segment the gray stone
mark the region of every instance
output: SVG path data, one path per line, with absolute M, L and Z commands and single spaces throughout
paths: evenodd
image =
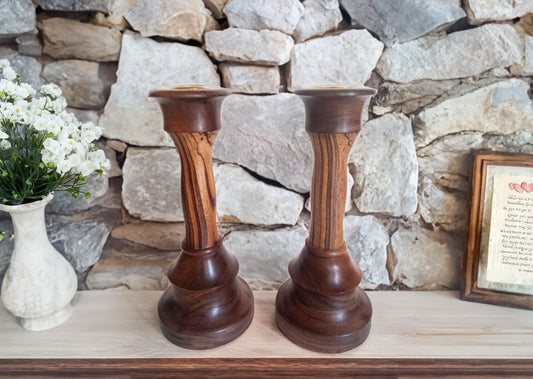
M 386 267 L 387 261 L 387 247 L 389 243 L 389 236 L 385 228 L 372 216 L 346 216 L 344 219 L 344 238 L 346 242 L 348 250 L 352 258 L 359 266 L 364 274 L 360 286 L 365 289 L 374 289 L 380 285 L 390 285 L 389 275 Z
M 292 38 L 278 31 L 265 30 L 257 31 L 245 29 L 231 28 L 219 31 L 211 31 L 205 33 L 205 48 L 213 58 L 219 61 L 232 61 L 236 62 L 260 64 L 273 66 L 285 64 L 289 61 L 294 42 Z
M 487 135 L 484 147 L 497 151 L 501 151 L 514 152 L 533 155 L 533 130 L 528 127 L 528 131 L 524 130 L 519 130 L 512 133 L 501 135 Z
M 469 174 L 468 169 L 471 150 L 483 148 L 485 146 L 482 133 L 478 132 L 463 132 L 442 137 L 427 146 L 417 150 L 419 169 L 421 175 L 427 178 L 436 185 L 443 188 L 454 191 L 467 192 L 469 187 L 467 178 Z M 435 204 L 436 208 L 441 204 Z
M 461 18 L 467 17 L 461 6 L 460 0 L 398 0 L 394 1 L 382 0 L 341 0 L 341 4 L 351 17 L 353 24 L 363 27 L 378 35 L 380 39 L 388 46 L 413 40 L 435 30 L 440 30 Z
M 78 60 L 63 60 L 50 63 L 45 66 L 42 72 L 42 77 L 49 82 L 57 84 L 61 89 L 68 104 L 73 107 L 88 109 L 97 109 L 103 107 L 106 103 L 111 85 L 115 80 L 115 66 L 110 64 L 93 62 Z
M 525 50 L 524 61 L 522 70 L 524 75 L 533 75 L 533 36 L 525 36 L 524 40 L 525 42 Z
M 413 214 L 417 208 L 418 167 L 410 120 L 402 114 L 388 114 L 381 117 L 367 122 L 359 134 L 354 144 L 349 160 L 354 176 L 354 200 L 357 207 L 361 212 L 370 213 L 383 213 L 395 216 L 407 216 Z
M 278 67 L 264 67 L 252 65 L 220 64 L 220 68 L 223 80 L 224 86 L 231 89 L 235 93 L 260 94 L 275 94 L 279 92 L 280 80 L 280 73 Z
M 306 0 L 302 2 L 305 9 L 304 13 L 297 25 L 293 33 L 294 38 L 298 42 L 302 42 L 312 37 L 322 35 L 327 32 L 336 28 L 338 24 L 342 21 L 342 15 L 339 6 L 339 0 Z
M 47 211 L 51 213 L 67 214 L 68 215 L 89 209 L 90 207 L 94 206 L 98 199 L 99 198 L 105 195 L 109 188 L 109 179 L 104 175 L 100 176 L 95 174 L 87 178 L 89 182 L 81 189 L 85 192 L 89 192 L 91 196 L 88 200 L 81 193 L 77 198 L 73 198 L 69 193 L 62 191 L 55 191 L 54 198 L 52 201 L 47 207 Z
M 113 0 L 82 0 L 84 1 L 76 0 L 36 0 L 38 5 L 45 10 L 50 11 L 69 11 L 73 12 L 86 11 L 102 11 L 100 12 L 108 13 L 111 8 Z
M 122 171 L 119 165 L 117 160 L 117 156 L 116 152 L 105 144 L 101 142 L 97 142 L 95 145 L 100 149 L 104 151 L 106 157 L 109 161 L 111 166 L 110 169 L 105 172 L 106 177 L 111 178 L 118 177 L 122 177 Z
M 233 231 L 225 238 L 224 245 L 229 252 L 237 257 L 240 265 L 239 274 L 255 290 L 275 290 L 285 281 L 289 278 L 288 269 L 289 261 L 297 256 L 304 246 L 309 231 L 303 226 L 270 230 Z
M 465 222 L 467 215 L 466 209 L 467 207 L 467 198 L 466 193 L 456 191 L 452 189 L 439 186 L 434 183 L 426 177 L 420 178 L 419 199 L 419 209 L 418 211 L 426 223 L 439 227 L 447 231 L 462 232 L 465 228 Z
M 128 145 L 121 141 L 117 140 L 107 140 L 106 143 L 107 146 L 112 149 L 118 152 L 122 153 L 126 151 L 128 146 Z
M 459 80 L 445 80 L 441 81 L 425 80 L 421 80 L 416 82 L 400 84 L 391 82 L 386 82 L 378 86 L 378 92 L 373 99 L 372 113 L 377 114 L 383 114 L 380 112 L 376 112 L 376 108 L 387 109 L 384 113 L 395 112 L 407 114 L 414 112 L 423 107 L 433 102 L 440 96 L 444 94 L 458 84 Z
M 95 264 L 86 279 L 86 287 L 91 290 L 99 289 L 126 288 L 132 290 L 161 290 L 166 289 L 168 282 L 166 272 L 172 261 L 177 258 L 178 252 L 164 252 L 145 246 L 137 245 L 127 241 L 110 239 L 104 248 L 104 252 L 101 259 Z
M 345 207 L 345 213 L 349 212 L 352 208 L 352 195 L 351 197 L 352 189 L 354 184 L 354 180 L 349 171 L 347 167 L 347 193 Z M 311 196 L 309 196 L 309 197 L 305 203 L 305 207 L 310 213 L 311 211 Z
M 488 24 L 472 29 L 452 33 L 444 37 L 425 37 L 403 44 L 395 45 L 385 50 L 377 66 L 378 73 L 386 80 L 403 83 L 423 79 L 429 79 L 440 80 L 466 77 L 476 75 L 493 68 L 509 66 L 521 60 L 523 52 L 523 44 L 515 29 L 511 25 L 503 24 Z M 473 50 L 477 54 L 472 54 Z
M 493 84 L 474 91 L 465 95 L 447 100 L 431 108 L 427 108 L 415 118 L 416 134 L 416 146 L 424 146 L 437 138 L 449 134 L 465 131 L 477 131 L 488 133 L 503 134 L 530 128 L 533 122 L 533 107 L 528 96 L 529 85 L 524 81 L 517 79 L 510 79 Z
M 493 0 L 489 1 L 483 0 L 465 0 L 465 7 L 469 20 L 473 24 L 480 24 L 489 21 L 495 21 L 510 20 L 524 15 L 530 12 L 533 12 L 533 3 L 529 0 Z
M 125 16 L 127 20 L 135 30 L 140 32 L 143 37 L 159 36 L 176 39 L 181 41 L 194 40 L 201 42 L 204 31 L 206 27 L 206 17 L 210 14 L 201 0 L 140 0 Z
M 20 55 L 16 51 L 6 47 L 0 47 L 0 59 L 8 59 L 13 69 L 20 77 L 20 82 L 32 85 L 35 89 L 39 89 L 44 83 L 41 77 L 42 66 L 37 59 L 29 56 Z
M 17 44 L 19 54 L 23 55 L 34 56 L 38 56 L 42 55 L 42 47 L 39 39 L 36 33 L 28 33 L 27 34 L 19 35 L 15 40 Z
M 142 220 L 155 221 L 167 221 L 172 222 L 184 220 L 181 199 L 181 175 L 179 155 L 175 149 L 151 149 L 129 148 L 123 168 L 123 182 L 122 193 L 123 203 L 129 214 Z
M 72 58 L 95 61 L 117 61 L 119 56 L 121 37 L 120 31 L 103 26 L 99 26 L 70 19 L 56 17 L 42 20 L 39 25 L 44 44 L 43 52 L 52 57 L 59 59 L 65 59 Z
M 31 0 L 19 0 L 15 1 L 11 0 L 0 0 L 0 37 L 7 37 L 34 31 L 36 26 L 36 18 L 35 7 Z
M 122 239 L 130 241 L 137 244 L 140 244 L 162 250 L 179 251 L 185 236 L 185 223 L 138 222 L 121 225 L 112 230 L 111 236 L 116 239 Z
M 98 25 L 110 27 L 119 30 L 123 30 L 131 28 L 124 17 L 137 3 L 140 0 L 113 0 L 109 12 L 105 14 L 101 12 L 96 12 L 96 13 L 91 20 L 91 22 Z
M 73 267 L 77 273 L 84 272 L 97 262 L 101 256 L 104 245 L 110 233 L 108 226 L 103 223 L 96 220 L 86 220 L 79 222 L 73 222 L 65 217 L 50 215 L 47 218 L 47 223 L 48 233 L 50 241 L 54 246 L 69 262 Z
M 410 288 L 429 289 L 435 289 L 439 288 L 458 289 L 461 270 L 462 246 L 463 238 L 450 233 L 440 232 L 434 232 L 414 226 L 410 229 L 401 227 L 391 236 L 391 247 L 398 261 L 393 274 L 394 280 L 405 285 Z
M 209 9 L 212 13 L 212 14 L 216 19 L 220 19 L 225 17 L 223 10 L 229 0 L 204 0 L 204 3 L 208 10 Z
M 300 192 L 309 192 L 312 172 L 312 147 L 304 128 L 304 119 L 305 115 L 303 103 L 297 96 L 291 94 L 283 93 L 278 95 L 266 96 L 231 95 L 223 102 L 221 115 L 222 121 L 222 127 L 213 149 L 213 156 L 223 161 L 234 163 L 244 166 L 264 177 L 275 180 L 290 189 Z
M 528 154 L 533 153 L 533 134 L 524 130 L 519 130 L 512 133 L 500 135 L 484 134 L 480 132 L 463 132 L 444 136 L 425 147 L 418 149 L 417 153 L 421 175 L 425 176 L 438 186 L 448 189 L 467 193 L 469 189 L 468 180 L 472 150 L 487 150 Z
M 214 168 L 217 194 L 217 213 L 219 222 L 241 223 L 263 225 L 274 225 L 279 224 L 294 225 L 298 220 L 303 207 L 304 200 L 302 196 L 294 192 L 267 184 L 255 178 L 239 166 L 223 164 Z
M 238 28 L 257 30 L 269 29 L 281 31 L 287 34 L 292 34 L 301 17 L 304 13 L 304 8 L 298 0 L 231 0 L 223 10 L 226 15 L 230 26 Z
M 344 85 L 361 86 L 368 80 L 383 50 L 383 43 L 374 38 L 365 30 L 349 30 L 339 35 L 314 39 L 294 46 L 292 54 L 288 86 L 291 91 L 300 88 L 324 85 Z
M 176 85 L 204 85 L 216 87 L 220 86 L 220 79 L 213 64 L 202 49 L 177 43 L 159 43 L 147 38 L 143 38 L 125 33 L 123 39 L 116 84 L 112 86 L 111 93 L 103 114 L 100 119 L 100 124 L 103 128 L 105 138 L 118 139 L 135 145 L 148 146 L 175 146 L 163 129 L 163 121 L 160 108 L 153 99 L 148 99 L 149 90 L 170 88 Z
M 79 121 L 84 122 L 91 122 L 95 124 L 96 125 L 98 124 L 99 116 L 99 112 L 95 110 L 82 109 L 67 107 L 66 111 L 72 113 Z

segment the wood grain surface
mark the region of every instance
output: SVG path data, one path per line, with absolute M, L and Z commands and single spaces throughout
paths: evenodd
M 368 375 L 437 377 L 443 375 L 525 376 L 533 372 L 533 319 L 531 311 L 460 301 L 458 292 L 368 292 L 375 311 L 371 333 L 363 345 L 354 350 L 334 355 L 309 351 L 289 342 L 274 325 L 274 291 L 254 292 L 256 313 L 250 328 L 234 342 L 214 349 L 199 351 L 180 348 L 166 340 L 159 329 L 156 308 L 161 291 L 82 291 L 75 296 L 73 316 L 59 327 L 41 332 L 32 332 L 22 329 L 14 318 L 0 305 L 0 375 L 11 376 L 15 373 L 65 375 L 74 373 L 137 376 L 161 374 L 162 377 L 177 374 L 219 377 L 261 375 L 304 375 L 310 377 L 319 377 Z

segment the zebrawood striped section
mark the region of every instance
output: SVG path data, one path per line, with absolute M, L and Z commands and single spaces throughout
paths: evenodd
M 211 158 L 213 145 L 218 131 L 201 133 L 169 133 L 179 152 L 181 161 L 181 186 L 182 200 L 186 229 L 185 245 L 191 248 L 200 249 L 212 246 L 219 238 L 216 221 L 216 192 Z
M 344 248 L 345 244 L 343 236 L 343 223 L 347 190 L 347 162 L 350 150 L 355 140 L 357 133 L 336 134 L 323 134 L 308 132 L 314 151 L 314 164 L 311 194 L 311 223 L 309 239 L 311 246 L 319 249 L 332 250 L 339 250 Z

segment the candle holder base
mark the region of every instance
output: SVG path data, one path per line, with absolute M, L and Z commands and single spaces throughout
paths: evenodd
M 276 299 L 276 322 L 278 327 L 286 337 L 294 343 L 310 350 L 327 353 L 338 353 L 350 350 L 362 344 L 369 334 L 371 325 L 372 307 L 370 300 L 363 290 L 356 286 L 359 275 L 359 269 L 353 265 L 347 252 L 343 249 L 339 251 L 326 251 L 313 248 L 306 244 L 300 255 L 290 263 L 289 270 L 291 278 L 280 287 Z M 345 277 L 347 281 L 339 281 L 338 277 Z
M 366 339 L 370 331 L 371 323 L 371 303 L 364 291 L 357 288 L 351 299 L 347 300 L 313 294 L 312 298 L 306 296 L 306 291 L 296 286 L 290 279 L 279 289 L 276 301 L 276 322 L 278 327 L 285 336 L 295 344 L 310 350 L 326 353 L 341 353 L 352 349 L 362 344 Z M 345 324 L 345 320 L 350 320 L 350 328 Z M 306 303 L 308 299 L 312 300 L 312 306 Z
M 199 250 L 184 248 L 179 258 L 169 271 L 173 284 L 165 291 L 158 304 L 158 310 L 161 331 L 165 337 L 173 343 L 184 348 L 199 350 L 217 347 L 230 342 L 240 336 L 249 326 L 253 317 L 253 294 L 246 282 L 236 275 L 238 268 L 238 264 L 235 258 L 226 252 L 220 240 L 213 248 Z M 194 270 L 183 270 L 192 266 L 196 266 Z

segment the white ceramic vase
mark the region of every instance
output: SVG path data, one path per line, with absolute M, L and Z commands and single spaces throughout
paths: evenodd
M 12 218 L 15 237 L 14 251 L 11 258 L 9 267 L 3 280 L 1 290 L 1 298 L 5 308 L 18 318 L 23 328 L 36 331 L 52 328 L 62 323 L 70 317 L 72 310 L 70 303 L 77 290 L 77 277 L 72 267 L 66 259 L 53 247 L 48 238 L 45 222 L 45 207 L 54 196 L 50 195 L 43 200 L 15 206 L 0 204 L 0 210 L 8 212 Z

